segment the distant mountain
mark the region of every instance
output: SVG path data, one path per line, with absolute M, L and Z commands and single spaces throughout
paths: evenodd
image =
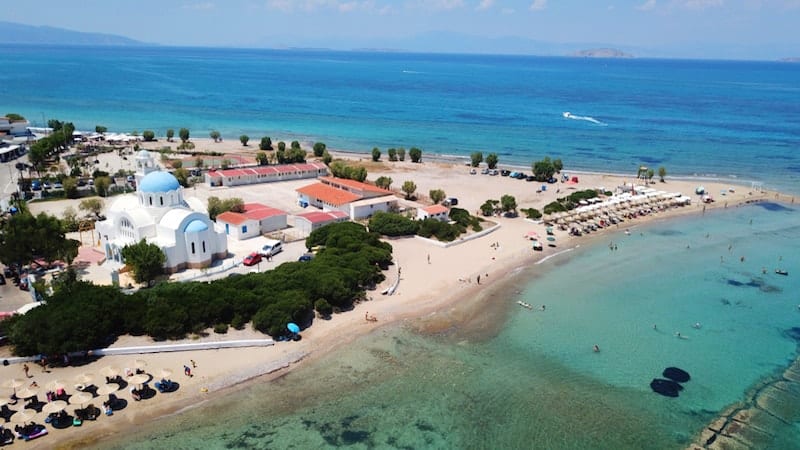
M 593 49 L 580 50 L 574 53 L 570 56 L 580 57 L 601 58 L 631 58 L 634 56 L 632 54 L 626 53 L 620 50 L 611 48 L 597 48 Z
M 800 63 L 800 57 L 785 57 L 787 58 L 782 58 L 778 60 L 781 62 Z
M 120 46 L 139 46 L 148 44 L 118 35 L 80 32 L 59 28 L 43 26 L 34 26 L 0 21 L 0 44 L 38 44 L 61 45 L 97 45 Z

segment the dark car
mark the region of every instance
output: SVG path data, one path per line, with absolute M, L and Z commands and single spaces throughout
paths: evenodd
M 528 182 L 530 182 L 535 181 L 535 177 L 531 175 L 527 176 L 526 176 L 525 180 Z
M 243 263 L 246 266 L 252 266 L 257 264 L 262 261 L 262 256 L 258 253 L 254 252 L 244 258 Z
M 303 262 L 307 262 L 312 260 L 314 255 L 312 254 L 304 254 L 298 258 L 298 261 Z
M 551 177 L 546 181 L 551 184 L 558 182 L 557 181 L 557 179 L 553 177 Z
M 504 176 L 509 176 L 510 172 L 511 171 L 507 170 L 504 169 L 500 171 L 500 175 L 506 177 Z

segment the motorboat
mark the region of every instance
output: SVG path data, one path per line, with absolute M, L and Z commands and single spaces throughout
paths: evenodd
M 781 275 L 788 276 L 788 271 L 781 269 L 775 269 L 775 273 Z

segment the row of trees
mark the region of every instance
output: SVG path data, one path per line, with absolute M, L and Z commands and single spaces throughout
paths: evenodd
M 178 338 L 213 327 L 217 329 L 230 325 L 240 329 L 250 321 L 255 329 L 276 337 L 287 334 L 286 325 L 291 321 L 308 327 L 313 319 L 315 309 L 323 314 L 349 309 L 356 300 L 364 297 L 365 288 L 377 284 L 385 278 L 381 270 L 391 264 L 391 245 L 380 241 L 378 233 L 369 233 L 361 224 L 341 223 L 327 226 L 314 231 L 305 242 L 308 247 L 322 246 L 323 250 L 311 261 L 285 263 L 268 272 L 216 280 L 209 283 L 165 283 L 127 295 L 112 287 L 97 286 L 76 280 L 73 271 L 54 284 L 54 294 L 41 306 L 23 315 L 15 316 L 4 323 L 9 340 L 17 355 L 54 354 L 105 347 L 122 334 L 146 334 L 157 339 Z
M 554 201 L 546 205 L 543 210 L 544 214 L 549 214 L 571 210 L 577 207 L 581 200 L 587 200 L 598 197 L 598 192 L 593 189 L 587 189 L 589 190 L 576 191 L 567 196 L 558 198 Z
M 387 152 L 390 161 L 404 161 L 405 159 L 406 152 L 404 148 L 394 149 L 396 148 L 390 148 Z M 422 150 L 413 146 L 408 152 L 411 162 L 416 163 L 421 162 L 422 156 Z M 374 147 L 371 152 L 372 160 L 376 162 L 380 160 L 382 154 L 380 148 Z
M 479 208 L 484 216 L 490 216 L 495 214 L 502 213 L 511 216 L 516 216 L 518 206 L 515 197 L 505 193 L 499 200 L 491 199 L 486 200 Z

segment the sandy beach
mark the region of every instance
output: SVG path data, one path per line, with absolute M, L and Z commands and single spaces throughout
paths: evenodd
M 690 206 L 676 207 L 632 219 L 581 237 L 570 236 L 566 231 L 555 230 L 556 245 L 535 253 L 525 235 L 531 231 L 546 236 L 545 224 L 519 218 L 495 217 L 487 218 L 498 227 L 484 236 L 447 247 L 416 238 L 391 239 L 395 264 L 387 273 L 386 281 L 368 294 L 369 301 L 355 305 L 352 311 L 335 315 L 329 320 L 315 319 L 313 326 L 303 331 L 300 342 L 279 342 L 268 348 L 231 349 L 104 357 L 82 366 L 50 369 L 47 373 L 31 363 L 30 378 L 26 380 L 21 365 L 0 366 L 0 379 L 20 378 L 27 383 L 36 381 L 40 387 L 40 399 L 44 398 L 45 386 L 53 380 L 65 380 L 69 394 L 77 376 L 84 373 L 94 374 L 96 384 L 102 384 L 100 370 L 106 366 L 130 368 L 136 358 L 146 360 L 145 370 L 155 376 L 162 369 L 170 369 L 181 386 L 176 393 L 158 395 L 150 400 L 134 402 L 126 390 L 118 395 L 129 401 L 127 408 L 114 415 L 63 430 L 50 430 L 50 435 L 26 444 L 27 448 L 78 448 L 94 440 L 110 438 L 114 433 L 202 403 L 252 382 L 266 381 L 350 341 L 385 325 L 427 317 L 450 308 L 462 298 L 500 287 L 518 268 L 531 266 L 540 260 L 594 240 L 617 240 L 625 238 L 625 230 L 633 230 L 643 223 L 690 214 L 709 214 L 714 210 L 766 199 L 792 202 L 793 198 L 771 192 L 757 192 L 750 187 L 712 180 L 674 180 L 668 176 L 665 183 L 657 182 L 650 187 L 668 192 L 679 192 L 693 198 Z M 423 163 L 389 162 L 385 153 L 381 162 L 372 162 L 368 155 L 334 152 L 335 157 L 356 158 L 367 167 L 370 182 L 381 176 L 392 177 L 394 189 L 408 180 L 416 182 L 418 193 L 426 197 L 430 189 L 442 189 L 450 197 L 458 198 L 459 206 L 475 214 L 486 199 L 498 199 L 505 194 L 514 195 L 519 208 L 541 208 L 545 205 L 576 190 L 604 188 L 613 191 L 621 184 L 635 182 L 635 174 L 623 175 L 569 172 L 569 161 L 565 161 L 565 173 L 579 177 L 578 183 L 555 183 L 542 192 L 540 183 L 472 173 L 462 162 L 436 160 L 423 154 Z M 284 208 L 291 214 L 302 211 L 292 194 L 298 183 L 289 183 L 287 188 L 276 186 L 216 189 L 200 186 L 186 194 L 205 199 L 212 194 L 219 197 L 242 196 L 247 201 L 257 200 Z M 248 148 L 233 140 L 215 143 L 208 139 L 193 139 L 199 151 L 234 152 L 251 159 L 258 150 L 255 136 Z M 189 336 L 184 342 L 262 338 L 267 337 L 248 328 L 241 331 L 232 330 L 226 335 Z M 131 163 L 111 153 L 100 156 L 101 167 L 126 168 Z M 32 212 L 62 210 L 70 201 L 31 204 Z M 150 338 L 124 336 L 113 347 L 151 344 Z M 704 205 L 694 192 L 699 183 L 717 200 Z M 390 296 L 380 295 L 382 290 L 396 281 L 401 276 L 396 294 Z M 183 366 L 196 362 L 192 377 L 184 376 Z M 144 148 L 159 148 L 169 143 L 145 143 Z M 365 314 L 376 317 L 377 321 L 365 321 Z M 46 415 L 38 413 L 35 420 L 41 423 Z M 11 395 L 11 389 L 2 388 L 3 395 Z M 412 207 L 420 204 L 402 201 Z M 103 400 L 95 398 L 97 407 Z

